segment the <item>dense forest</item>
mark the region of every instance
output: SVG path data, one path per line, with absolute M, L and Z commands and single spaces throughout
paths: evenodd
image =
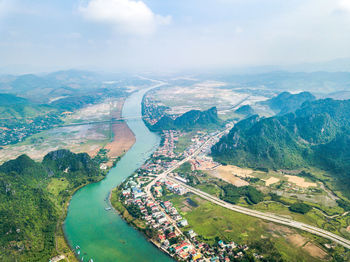
M 235 113 L 243 117 L 244 118 L 249 117 L 255 114 L 255 112 L 253 108 L 249 105 L 244 105 L 240 107 L 236 110 L 235 109 Z
M 217 161 L 255 168 L 268 168 L 279 169 L 283 168 L 290 169 L 303 167 L 314 166 L 330 171 L 334 174 L 339 174 L 338 181 L 344 191 L 349 188 L 350 184 L 349 162 L 350 156 L 350 100 L 339 100 L 326 99 L 322 100 L 310 101 L 304 103 L 300 108 L 294 112 L 269 118 L 261 118 L 256 115 L 242 121 L 235 125 L 235 127 L 212 148 L 212 155 Z
M 224 193 L 221 197 L 223 200 L 233 204 L 237 204 L 242 196 L 244 196 L 249 204 L 256 204 L 262 201 L 264 197 L 263 193 L 262 193 L 254 187 L 253 186 L 249 186 L 237 187 L 231 184 L 226 184 L 226 185 L 222 187 Z
M 75 189 L 84 184 L 102 179 L 105 176 L 99 171 L 98 164 L 85 153 L 75 154 L 67 150 L 59 150 L 50 153 L 45 156 L 42 162 L 36 162 L 25 155 L 21 155 L 17 159 L 9 161 L 0 166 L 0 261 L 47 261 L 52 257 L 58 254 L 55 249 L 55 233 L 60 213 Z M 62 188 L 54 193 L 48 189 L 52 182 L 66 184 L 66 187 Z

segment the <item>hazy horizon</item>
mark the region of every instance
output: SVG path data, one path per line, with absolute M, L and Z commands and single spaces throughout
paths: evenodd
M 211 70 L 221 68 L 245 68 L 265 66 L 286 68 L 301 64 L 317 63 L 350 57 L 350 32 L 350 1 L 346 0 L 295 0 L 291 1 L 227 0 L 160 1 L 152 0 L 137 1 L 129 0 L 94 0 L 58 1 L 0 0 L 0 72 L 6 73 L 47 72 L 71 68 L 106 71 L 154 71 Z

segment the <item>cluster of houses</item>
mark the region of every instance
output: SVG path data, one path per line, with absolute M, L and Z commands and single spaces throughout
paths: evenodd
M 197 234 L 194 230 L 189 228 L 189 224 L 187 220 L 182 217 L 170 201 L 160 200 L 165 190 L 182 195 L 187 191 L 179 185 L 166 179 L 158 181 L 152 186 L 150 196 L 145 192 L 143 187 L 131 177 L 124 185 L 121 198 L 125 206 L 132 205 L 137 206 L 141 215 L 140 219 L 144 220 L 146 225 L 151 228 L 156 232 L 155 236 L 152 240 L 158 247 L 171 256 L 180 261 L 232 261 L 232 258 L 241 258 L 245 256 L 245 251 L 249 249 L 246 245 L 238 245 L 233 242 L 226 243 L 220 239 L 215 245 L 210 245 L 199 240 Z M 262 257 L 255 255 L 257 259 Z
M 176 154 L 174 152 L 175 146 L 176 148 L 176 144 L 178 141 L 180 135 L 181 137 L 182 133 L 180 131 L 172 130 L 163 130 L 162 137 L 162 142 L 160 147 L 154 152 L 153 157 L 157 157 L 161 156 L 171 158 L 175 158 L 176 156 Z
M 163 187 L 164 187 L 168 190 L 176 194 L 181 195 L 185 194 L 187 191 L 185 188 L 176 183 L 166 180 L 159 180 L 161 181 L 157 181 L 155 185 L 153 187 L 153 191 L 156 197 L 161 197 L 163 192 Z M 183 178 L 178 176 L 175 173 L 175 178 L 176 178 L 182 182 L 186 183 L 187 181 L 187 180 Z
M 213 245 L 202 242 L 195 231 L 191 229 L 187 220 L 183 218 L 170 201 L 166 201 L 164 195 L 170 192 L 179 195 L 183 195 L 188 192 L 180 183 L 176 183 L 176 180 L 183 183 L 187 183 L 189 181 L 175 173 L 168 174 L 174 179 L 169 180 L 165 178 L 155 182 L 148 190 L 146 185 L 153 179 L 154 174 L 158 174 L 177 163 L 174 152 L 175 144 L 181 134 L 174 131 L 165 131 L 163 134 L 163 145 L 154 153 L 152 158 L 141 167 L 136 174 L 123 184 L 121 200 L 126 208 L 130 205 L 137 208 L 138 218 L 144 221 L 147 226 L 154 232 L 152 242 L 165 252 L 179 261 L 231 261 L 235 259 L 243 258 L 249 248 L 245 245 L 238 245 L 233 242 L 226 243 L 220 240 Z M 206 168 L 211 168 L 217 164 L 205 156 L 205 155 L 215 141 L 212 141 L 203 148 L 202 153 L 195 160 L 191 162 L 193 169 Z M 185 150 L 184 156 L 192 154 L 204 143 L 208 140 L 209 136 L 203 132 L 198 132 L 196 136 L 192 139 L 193 144 Z M 161 156 L 172 158 L 166 161 L 159 158 Z M 258 255 L 254 254 L 255 258 L 260 259 Z
M 202 155 L 208 155 L 213 145 L 216 144 L 225 133 L 221 133 L 218 137 L 219 131 L 213 132 L 209 134 L 203 131 L 197 131 L 196 135 L 191 139 L 191 145 L 187 148 L 183 154 L 184 157 L 186 157 L 193 154 L 200 147 L 206 142 L 208 143 L 204 145 L 201 150 Z M 212 138 L 211 139 L 211 140 L 208 139 Z
M 39 116 L 31 120 L 21 121 L 14 119 L 8 120 L 10 119 L 3 119 L 0 123 L 1 127 L 0 128 L 0 146 L 12 144 L 17 143 L 23 141 L 27 137 L 37 133 L 51 128 L 57 125 L 63 123 L 59 115 L 53 114 L 48 114 L 44 116 Z
M 179 161 L 175 159 L 168 161 L 166 161 L 154 158 L 151 158 L 137 170 L 137 172 L 139 175 L 143 175 L 158 174 L 165 170 L 166 169 L 170 168 L 172 166 L 176 165 L 178 162 Z
M 151 196 L 147 195 L 139 185 L 132 178 L 124 184 L 124 188 L 122 192 L 122 196 L 123 204 L 127 206 L 132 205 L 137 206 L 141 214 L 141 219 L 145 221 L 146 225 L 156 231 L 157 233 L 156 239 L 153 239 L 156 245 L 169 254 L 179 260 L 194 261 L 198 261 L 202 256 L 202 255 L 186 236 L 181 231 L 179 227 L 189 226 L 187 220 L 183 219 L 171 202 L 156 200 Z M 161 191 L 160 187 L 165 185 L 162 183 L 157 183 L 153 188 L 154 193 L 157 190 Z M 167 185 L 174 190 L 178 190 L 175 184 Z M 193 230 L 189 233 L 189 237 L 193 237 L 196 235 Z
M 160 118 L 164 116 L 166 107 L 162 106 L 160 106 L 153 100 L 148 96 L 145 96 L 142 102 L 142 115 L 144 120 L 151 125 L 153 125 L 158 122 Z

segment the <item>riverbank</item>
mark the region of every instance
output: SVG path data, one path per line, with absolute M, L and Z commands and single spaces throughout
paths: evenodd
M 121 217 L 127 223 L 134 228 L 139 231 L 144 235 L 145 239 L 155 246 L 157 248 L 162 251 L 171 258 L 174 259 L 174 257 L 166 250 L 162 248 L 160 243 L 153 238 L 154 236 L 147 234 L 146 228 L 146 224 L 140 219 L 135 218 L 131 215 L 123 204 L 120 200 L 121 191 L 120 191 L 119 187 L 117 187 L 113 189 L 109 195 L 109 202 L 111 206 Z
M 107 144 L 104 148 L 108 150 L 107 156 L 111 159 L 108 163 L 110 167 L 113 162 L 113 160 L 119 157 L 124 154 L 135 144 L 136 140 L 135 134 L 133 132 L 129 127 L 125 121 L 121 121 L 116 123 L 111 124 L 110 128 L 112 133 L 111 141 Z M 121 99 L 114 108 L 111 112 L 111 119 L 120 119 L 122 116 L 122 111 L 125 103 L 125 99 Z
M 111 169 L 105 179 L 97 183 L 86 186 L 77 192 L 71 200 L 68 210 L 68 214 L 65 221 L 64 231 L 71 246 L 80 245 L 80 260 L 83 255 L 85 260 L 91 258 L 97 261 L 118 261 L 122 262 L 137 261 L 154 261 L 154 257 L 160 262 L 165 262 L 172 261 L 166 255 L 147 241 L 139 231 L 130 226 L 118 215 L 114 212 L 107 211 L 109 206 L 106 200 L 111 190 L 120 184 L 137 170 L 159 145 L 160 140 L 158 136 L 152 133 L 146 128 L 141 119 L 141 101 L 145 92 L 160 85 L 158 84 L 146 89 L 143 89 L 130 95 L 126 100 L 123 109 L 123 118 L 127 119 L 126 122 L 136 137 L 136 143 L 128 150 L 115 167 Z
M 97 183 L 104 179 L 106 175 L 102 176 L 97 180 L 89 183 L 85 183 L 73 189 L 71 193 L 67 198 L 63 207 L 62 206 L 62 211 L 57 223 L 55 235 L 55 244 L 58 255 L 63 255 L 67 261 L 72 262 L 77 262 L 79 261 L 77 257 L 75 251 L 74 253 L 75 248 L 71 246 L 70 245 L 66 236 L 64 233 L 63 226 L 64 228 L 64 222 L 66 218 L 68 209 L 72 198 L 77 191 L 86 186 L 93 183 Z
M 104 179 L 110 170 L 110 169 L 114 167 L 125 153 L 124 151 L 123 153 L 114 158 L 110 158 L 108 168 L 104 172 L 105 175 L 100 177 L 98 180 L 89 183 L 85 183 L 75 188 L 65 201 L 65 205 L 62 208 L 62 212 L 57 224 L 55 235 L 55 244 L 58 255 L 63 255 L 68 261 L 72 262 L 76 262 L 80 261 L 79 258 L 75 252 L 75 247 L 70 246 L 69 242 L 64 233 L 63 226 L 64 228 L 64 222 L 66 218 L 68 209 L 72 198 L 77 191 L 86 186 L 90 184 L 97 183 Z
M 108 150 L 107 157 L 108 155 L 109 160 L 107 163 L 108 168 L 106 169 L 106 175 L 112 167 L 114 167 L 121 158 L 135 143 L 136 139 L 134 134 L 128 126 L 126 122 L 123 122 L 112 124 L 113 140 L 107 144 L 104 148 Z M 59 255 L 64 255 L 68 261 L 79 262 L 78 258 L 75 252 L 74 253 L 75 248 L 69 245 L 69 242 L 64 233 L 63 228 L 70 202 L 74 194 L 81 188 L 86 186 L 92 183 L 86 183 L 74 189 L 72 193 L 65 202 L 61 215 L 57 224 L 56 230 L 55 234 L 56 250 Z M 122 99 L 118 105 L 112 113 L 112 117 L 116 118 L 120 118 L 125 99 Z M 88 152 L 93 156 L 96 155 L 96 151 L 92 152 Z M 105 175 L 100 180 L 92 182 L 94 183 L 99 182 L 105 178 Z

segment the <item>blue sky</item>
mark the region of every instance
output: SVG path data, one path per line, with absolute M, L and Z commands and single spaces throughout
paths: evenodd
M 166 70 L 214 68 L 280 64 L 284 65 L 308 62 L 315 62 L 350 57 L 350 0 L 169 0 L 146 0 L 142 1 L 120 0 L 0 0 L 0 68 L 4 71 L 49 71 L 59 69 L 74 68 L 108 70 L 148 70 L 153 71 Z

